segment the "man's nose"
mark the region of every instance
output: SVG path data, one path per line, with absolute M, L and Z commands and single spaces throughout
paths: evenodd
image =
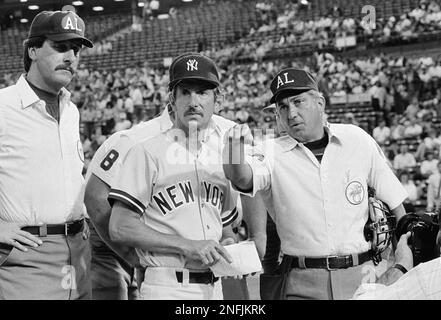
M 297 107 L 291 105 L 289 108 L 289 112 L 288 116 L 291 120 L 292 119 L 298 116 L 298 111 Z
M 189 104 L 190 106 L 194 106 L 194 107 L 198 105 L 199 103 L 199 95 L 195 92 L 191 92 L 190 95 Z
M 70 64 L 74 62 L 76 58 L 77 58 L 73 49 L 70 49 L 64 53 L 64 62 L 69 62 Z

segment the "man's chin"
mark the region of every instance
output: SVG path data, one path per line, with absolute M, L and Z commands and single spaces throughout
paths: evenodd
M 65 87 L 72 81 L 73 75 L 69 72 L 65 72 L 64 76 L 60 74 L 56 76 L 53 83 L 60 87 Z
M 185 118 L 185 119 L 188 124 L 193 123 L 199 123 L 197 124 L 201 123 L 202 119 L 202 116 L 200 115 L 195 114 L 193 115 L 187 115 Z
M 298 132 L 291 130 L 287 132 L 289 133 L 288 134 L 298 142 L 303 143 L 306 141 L 305 137 Z

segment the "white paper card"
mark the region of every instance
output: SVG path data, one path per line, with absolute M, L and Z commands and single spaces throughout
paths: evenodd
M 216 264 L 211 267 L 211 269 L 216 277 L 225 276 L 231 276 L 244 275 L 252 273 L 261 271 L 262 267 L 257 251 L 254 241 L 244 241 L 232 245 L 228 245 L 224 247 L 231 256 L 233 261 L 230 265 L 224 258 L 219 260 Z

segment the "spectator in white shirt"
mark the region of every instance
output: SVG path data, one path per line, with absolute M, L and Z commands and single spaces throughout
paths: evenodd
M 123 112 L 119 114 L 119 118 L 115 125 L 115 132 L 116 132 L 129 129 L 130 128 L 132 124 L 131 121 L 128 120 L 127 117 L 126 113 Z
M 433 152 L 435 148 L 439 147 L 441 144 L 441 140 L 438 136 L 438 132 L 435 128 L 431 128 L 427 137 L 424 138 L 424 139 L 419 145 L 415 154 L 416 159 L 420 161 L 425 159 L 425 156 L 427 152 Z
M 143 103 L 143 96 L 139 85 L 133 85 L 130 87 L 129 96 L 130 96 L 132 100 L 134 105 L 142 105 Z
M 414 203 L 417 199 L 418 201 L 418 192 L 414 182 L 410 177 L 408 172 L 406 171 L 401 171 L 399 175 L 399 179 L 401 183 L 406 190 L 408 194 L 408 198 L 409 202 Z
M 374 85 L 370 90 L 370 94 L 372 102 L 372 107 L 376 110 L 382 110 L 385 102 L 386 96 L 386 91 L 384 87 L 382 85 L 380 81 L 376 81 Z
M 427 178 L 432 174 L 437 172 L 437 167 L 439 160 L 434 158 L 434 155 L 432 151 L 427 151 L 425 156 L 425 160 L 423 160 L 420 167 L 420 171 L 422 175 L 426 178 Z
M 406 122 L 404 132 L 404 137 L 408 138 L 420 136 L 423 131 L 422 126 L 417 123 L 416 119 L 412 118 L 409 122 Z
M 416 116 L 420 109 L 419 110 L 419 106 L 418 99 L 415 97 L 413 97 L 410 104 L 407 107 L 405 111 L 405 114 L 408 119 L 410 119 L 416 117 Z
M 400 123 L 398 117 L 394 117 L 392 120 L 391 131 L 391 138 L 395 140 L 399 140 L 403 138 L 404 138 L 404 129 L 405 129 L 404 125 Z
M 385 121 L 383 120 L 381 120 L 378 127 L 374 128 L 373 132 L 373 136 L 376 141 L 380 144 L 384 144 L 385 142 L 389 140 L 391 132 L 389 127 L 387 127 Z
M 417 166 L 416 165 L 416 161 L 414 155 L 408 151 L 408 146 L 404 143 L 400 148 L 400 152 L 399 154 L 395 156 L 393 166 L 395 170 L 403 170 Z
M 134 111 L 134 104 L 133 99 L 129 96 L 127 95 L 124 101 L 124 108 L 127 113 L 132 114 Z
M 440 208 L 440 195 L 441 184 L 440 186 L 441 180 L 441 162 L 439 162 L 437 166 L 437 168 L 436 172 L 429 176 L 427 180 L 427 210 L 428 212 L 432 212 L 434 210 L 439 210 Z

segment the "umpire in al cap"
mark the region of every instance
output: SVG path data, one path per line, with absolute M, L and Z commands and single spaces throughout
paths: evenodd
M 407 193 L 388 165 L 387 160 L 373 138 L 363 130 L 353 125 L 343 124 L 330 124 L 325 121 L 325 100 L 319 90 L 315 79 L 308 71 L 292 68 L 279 70 L 269 86 L 273 94 L 270 102 L 274 103 L 279 126 L 288 134 L 268 141 L 261 150 L 251 151 L 240 164 L 232 164 L 224 156 L 224 173 L 241 194 L 252 196 L 263 189 L 271 194 L 267 207 L 275 221 L 287 270 L 286 289 L 282 294 L 283 299 L 346 299 L 352 296 L 364 277 L 366 270 L 372 270 L 377 246 L 365 239 L 363 231 L 369 214 L 368 187 L 375 189 L 378 199 L 384 201 L 398 220 L 406 214 L 402 202 L 408 197 Z M 238 154 L 243 153 L 243 140 L 251 144 L 253 137 L 246 125 L 238 125 L 227 133 L 229 145 L 226 149 Z
M 89 277 L 90 255 L 87 224 L 85 224 L 85 208 L 83 204 L 83 180 L 82 173 L 84 158 L 79 132 L 79 111 L 70 100 L 70 94 L 65 88 L 71 81 L 77 69 L 82 46 L 93 47 L 92 42 L 86 38 L 84 21 L 72 11 L 43 11 L 35 16 L 24 44 L 24 73 L 15 84 L 0 91 L 0 299 L 89 299 L 91 294 Z

